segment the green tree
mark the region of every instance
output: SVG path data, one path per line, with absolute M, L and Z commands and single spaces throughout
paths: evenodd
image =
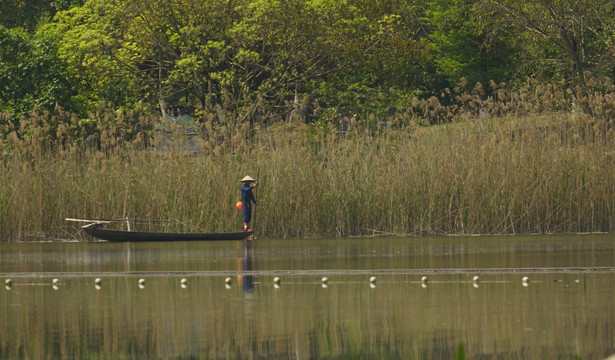
M 221 80 L 221 69 L 230 66 L 230 46 L 224 37 L 233 19 L 232 14 L 234 6 L 232 2 L 217 0 L 198 2 L 183 0 L 172 1 L 118 0 L 107 1 L 91 0 L 83 7 L 57 14 L 57 25 L 65 35 L 60 55 L 69 65 L 70 74 L 78 85 L 78 101 L 84 104 L 84 109 L 91 109 L 103 101 L 114 107 L 130 107 L 142 101 L 149 104 L 157 104 L 164 113 L 166 109 L 190 104 L 203 107 L 209 94 L 219 93 L 220 88 L 216 86 Z
M 613 24 L 615 20 L 615 2 L 608 0 L 569 1 L 559 0 L 480 0 L 478 14 L 485 21 L 486 27 L 494 36 L 500 36 L 511 30 L 510 39 L 516 41 L 523 50 L 518 65 L 525 74 L 544 77 L 548 79 L 561 79 L 570 80 L 584 87 L 588 82 L 587 73 L 592 72 L 597 75 L 613 75 L 615 59 L 613 55 Z
M 425 35 L 420 18 L 422 8 L 413 1 L 402 1 L 392 0 L 375 2 L 357 0 L 343 1 L 321 0 L 310 2 L 310 11 L 320 23 L 317 37 L 321 51 L 330 61 L 326 77 L 310 79 L 311 91 L 321 104 L 332 107 L 347 115 L 357 112 L 377 113 L 381 111 L 394 111 L 397 106 L 403 107 L 408 98 L 407 94 L 428 90 L 431 80 L 428 74 L 431 60 L 428 50 L 421 42 Z
M 57 104 L 67 108 L 71 108 L 70 95 L 70 84 L 65 75 L 65 65 L 58 57 L 58 48 L 59 36 L 49 29 L 43 28 L 33 35 L 21 28 L 10 29 L 0 26 L 0 112 L 12 112 L 17 118 L 28 113 L 34 109 L 43 110 L 52 110 Z
M 272 106 L 291 109 L 287 102 L 294 101 L 295 97 L 306 93 L 306 83 L 311 79 L 317 79 L 331 72 L 332 61 L 330 52 L 325 52 L 318 35 L 320 31 L 327 31 L 321 27 L 322 21 L 317 14 L 312 13 L 304 0 L 276 1 L 255 0 L 247 3 L 239 7 L 241 20 L 228 32 L 232 37 L 232 43 L 237 45 L 241 50 L 233 62 L 238 65 L 239 81 L 247 86 L 247 90 L 258 93 L 261 97 L 268 100 Z
M 488 33 L 482 31 L 480 22 L 476 20 L 474 7 L 480 0 L 433 0 L 428 3 L 426 14 L 426 21 L 429 26 L 429 47 L 432 51 L 438 74 L 445 78 L 450 85 L 457 85 L 461 78 L 466 78 L 470 84 L 481 83 L 486 84 L 491 80 L 498 82 L 507 81 L 511 75 L 510 71 L 515 52 L 506 36 L 490 37 Z
M 121 11 L 115 4 L 92 0 L 82 7 L 77 7 L 57 14 L 54 23 L 50 24 L 54 31 L 63 35 L 58 51 L 58 56 L 66 65 L 67 76 L 73 86 L 72 100 L 77 106 L 76 111 L 84 115 L 94 110 L 101 104 L 106 104 L 112 108 L 131 107 L 138 103 L 141 99 L 138 78 L 138 72 L 134 59 L 140 53 L 140 49 L 132 45 L 129 34 L 124 34 L 118 24 L 118 20 L 113 17 Z
M 9 28 L 13 28 L 20 27 L 25 29 L 32 33 L 36 30 L 37 26 L 52 19 L 55 14 L 59 11 L 68 9 L 75 6 L 79 6 L 83 4 L 84 0 L 57 0 L 53 1 L 45 0 L 4 0 L 0 2 L 0 25 Z
M 306 120 L 305 108 L 315 102 L 348 114 L 355 109 L 368 112 L 385 111 L 408 102 L 409 94 L 430 89 L 432 59 L 424 41 L 425 33 L 418 13 L 425 10 L 414 1 L 398 0 L 371 1 L 359 0 L 301 0 L 267 1 L 209 0 L 196 2 L 191 0 L 156 1 L 140 0 L 90 0 L 84 6 L 60 13 L 55 17 L 54 28 L 64 36 L 58 54 L 65 63 L 74 88 L 73 101 L 82 105 L 81 113 L 90 111 L 103 102 L 114 108 L 141 106 L 141 102 L 159 107 L 162 112 L 177 108 L 194 108 L 205 113 L 223 109 L 238 118 L 251 120 L 257 103 L 260 110 L 285 118 L 293 113 Z

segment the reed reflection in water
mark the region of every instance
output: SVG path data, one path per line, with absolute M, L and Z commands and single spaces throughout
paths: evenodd
M 354 358 L 444 359 L 458 357 L 492 359 L 568 358 L 601 359 L 615 352 L 615 305 L 612 298 L 615 290 L 615 276 L 612 272 L 574 271 L 525 274 L 512 271 L 480 273 L 480 281 L 473 281 L 473 274 L 462 271 L 428 273 L 428 281 L 421 283 L 421 276 L 413 273 L 390 271 L 377 274 L 377 281 L 372 285 L 366 272 L 328 272 L 324 266 L 321 273 L 271 269 L 269 254 L 278 254 L 286 249 L 258 251 L 260 244 L 244 242 L 235 249 L 224 248 L 221 263 L 232 253 L 234 268 L 202 272 L 146 271 L 138 273 L 34 273 L 14 273 L 12 289 L 1 291 L 0 358 Z M 52 285 L 53 276 L 59 276 L 57 290 Z M 266 267 L 262 269 L 259 257 L 262 253 Z M 526 287 L 522 282 L 522 276 L 530 277 Z M 99 290 L 95 285 L 95 277 L 101 278 Z M 571 253 L 550 256 L 571 258 Z M 329 280 L 325 287 L 321 280 L 325 274 Z M 364 249 L 356 249 L 358 254 L 371 253 Z M 278 287 L 272 279 L 281 277 Z M 232 273 L 230 285 L 224 280 Z M 575 256 L 575 266 L 583 266 Z

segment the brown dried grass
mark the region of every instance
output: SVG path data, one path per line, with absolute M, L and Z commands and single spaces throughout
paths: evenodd
M 239 179 L 247 174 L 260 177 L 255 225 L 262 237 L 341 236 L 376 234 L 430 235 L 435 234 L 503 234 L 613 231 L 615 206 L 615 142 L 612 121 L 615 98 L 608 92 L 584 98 L 555 85 L 512 93 L 498 92 L 494 98 L 485 98 L 479 87 L 459 95 L 462 100 L 443 107 L 436 98 L 387 119 L 345 121 L 343 132 L 332 123 L 327 126 L 306 125 L 300 122 L 281 122 L 260 129 L 259 123 L 220 124 L 213 117 L 202 120 L 197 153 L 185 150 L 186 137 L 176 128 L 163 148 L 152 119 L 140 114 L 95 114 L 85 122 L 61 111 L 32 115 L 16 128 L 6 113 L 0 137 L 2 188 L 0 192 L 0 232 L 4 241 L 20 241 L 35 236 L 74 238 L 77 225 L 65 223 L 64 217 L 101 218 L 131 217 L 173 220 L 162 230 L 185 231 L 236 231 L 241 226 L 241 215 L 232 205 L 239 199 Z M 416 125 L 428 122 L 448 124 L 428 127 Z M 373 126 L 383 120 L 387 126 Z

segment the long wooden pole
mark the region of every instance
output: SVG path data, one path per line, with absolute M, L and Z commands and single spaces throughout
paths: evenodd
M 110 223 L 125 222 L 130 221 L 134 223 L 149 222 L 169 222 L 170 220 L 147 219 L 130 218 L 118 219 L 89 219 L 69 218 L 65 218 L 66 221 L 81 222 L 85 222 L 106 223 Z
M 257 196 L 258 190 L 260 183 L 259 177 L 260 169 L 257 169 L 257 174 L 256 179 L 258 183 L 255 190 L 255 199 L 257 200 L 257 204 L 259 204 L 260 203 L 260 199 Z M 253 220 L 253 228 L 256 228 L 256 212 L 258 205 L 257 205 L 254 207 Z

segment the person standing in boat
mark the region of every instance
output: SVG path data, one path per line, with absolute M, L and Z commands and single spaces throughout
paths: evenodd
M 252 204 L 256 205 L 256 200 L 252 190 L 258 185 L 258 182 L 250 176 L 246 176 L 240 181 L 242 182 L 241 191 L 241 196 L 243 219 L 243 231 L 249 232 L 253 231 L 250 227 L 250 223 L 252 215 Z

